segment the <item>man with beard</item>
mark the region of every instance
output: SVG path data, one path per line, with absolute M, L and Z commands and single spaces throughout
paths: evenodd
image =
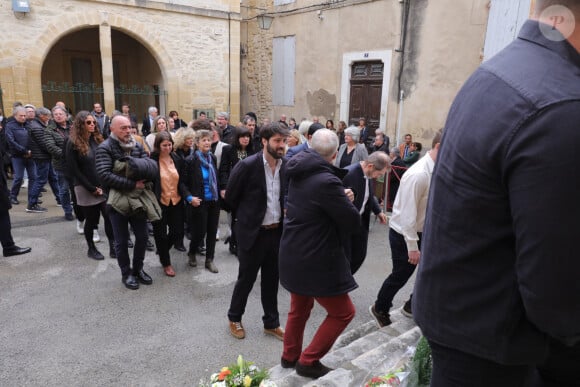
M 238 243 L 239 272 L 228 313 L 230 332 L 235 338 L 242 339 L 246 336 L 241 321 L 249 294 L 256 280 L 257 274 L 261 270 L 261 297 L 264 314 L 263 318 L 264 332 L 273 336 L 280 340 L 284 339 L 284 331 L 280 326 L 277 299 L 279 278 L 278 267 L 278 253 L 282 229 L 284 190 L 283 185 L 284 181 L 283 177 L 286 162 L 283 158 L 287 139 L 289 132 L 283 124 L 273 123 L 259 130 L 264 150 L 238 162 L 231 173 L 225 193 L 225 200 L 233 208 L 236 218 L 234 225 Z

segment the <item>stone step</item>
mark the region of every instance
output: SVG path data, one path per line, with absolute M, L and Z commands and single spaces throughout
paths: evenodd
M 320 386 L 335 387 L 360 386 L 373 376 L 377 376 L 402 367 L 409 358 L 408 347 L 414 347 L 421 336 L 419 328 L 414 324 L 413 320 L 402 315 L 399 310 L 391 311 L 391 325 L 379 329 L 373 320 L 346 331 L 338 338 L 330 352 L 321 360 L 324 365 L 335 369 L 320 379 L 314 380 L 297 375 L 293 369 L 284 369 L 279 365 L 270 369 L 270 379 L 276 382 L 278 387 L 309 387 Z

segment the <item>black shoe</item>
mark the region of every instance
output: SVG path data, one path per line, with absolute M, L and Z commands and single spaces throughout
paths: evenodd
M 32 249 L 29 247 L 22 248 L 18 246 L 14 245 L 15 246 L 8 247 L 3 249 L 3 253 L 4 257 L 14 256 L 29 253 Z
M 297 362 L 295 368 L 297 374 L 301 376 L 317 379 L 325 375 L 333 369 L 324 366 L 320 361 L 316 361 L 311 365 L 309 366 L 301 364 L 300 362 Z
M 182 245 L 181 245 L 174 246 L 175 249 L 181 252 L 185 252 L 186 250 L 186 248 Z
M 122 281 L 126 288 L 133 290 L 135 290 L 139 289 L 139 283 L 138 283 L 136 278 L 132 275 L 128 275 L 128 276 L 122 278 Z
M 114 248 L 109 250 L 109 254 L 110 258 L 115 259 L 117 258 L 116 252 L 115 252 Z
M 47 209 L 39 206 L 40 205 L 37 204 L 29 206 L 26 208 L 26 212 L 33 213 L 42 213 L 47 212 Z
M 281 358 L 281 367 L 286 369 L 291 368 L 295 368 L 297 361 L 289 361 L 283 358 Z
M 94 247 L 89 247 L 87 255 L 90 258 L 97 260 L 104 260 L 104 256 Z
M 376 311 L 375 306 L 376 305 L 373 305 L 369 306 L 369 312 L 376 322 L 380 329 L 381 328 L 390 325 L 391 323 L 390 317 L 388 313 L 380 312 Z
M 411 318 L 413 317 L 412 312 L 412 305 L 411 307 L 412 301 L 412 295 L 409 299 L 409 300 L 406 301 L 401 310 L 401 313 L 405 316 L 409 318 Z
M 134 248 L 134 245 L 130 238 L 129 238 L 127 242 L 128 249 L 129 248 Z
M 11 198 L 10 201 L 12 205 L 18 205 L 21 203 L 15 198 Z
M 197 254 L 204 256 L 206 251 L 205 247 L 200 246 L 200 247 L 197 248 Z
M 71 213 L 66 213 L 65 215 L 65 219 L 68 221 L 73 221 L 75 218 L 73 214 Z
M 151 277 L 143 270 L 142 270 L 137 274 L 136 273 L 135 278 L 142 284 L 147 285 L 151 285 L 153 281 Z
M 153 243 L 148 239 L 147 238 L 146 250 L 149 251 L 155 251 L 155 247 Z
M 230 243 L 229 248 L 229 252 L 232 254 L 237 256 L 238 252 L 237 245 L 238 244 Z

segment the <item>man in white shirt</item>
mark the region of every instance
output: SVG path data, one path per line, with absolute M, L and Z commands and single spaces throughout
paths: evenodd
M 432 149 L 411 167 L 406 172 L 402 178 L 393 208 L 393 214 L 390 221 L 389 240 L 393 264 L 392 273 L 387 277 L 378 293 L 376 303 L 369 307 L 369 312 L 381 328 L 391 323 L 389 313 L 394 296 L 408 281 L 420 260 L 420 252 L 421 234 L 423 230 L 430 183 L 441 140 L 441 130 L 435 136 L 432 142 Z M 412 317 L 410 298 L 403 307 L 402 312 L 405 316 Z

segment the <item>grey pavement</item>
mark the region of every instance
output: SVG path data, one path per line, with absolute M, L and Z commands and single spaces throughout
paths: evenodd
M 19 198 L 22 203 L 11 210 L 14 239 L 19 246 L 32 246 L 31 254 L 0 259 L 0 385 L 5 386 L 163 386 L 194 386 L 224 366 L 234 362 L 239 354 L 262 368 L 271 368 L 279 363 L 283 343 L 262 332 L 259 278 L 252 292 L 242 321 L 246 330 L 246 339 L 238 340 L 229 335 L 226 315 L 238 268 L 236 257 L 229 254 L 222 241 L 217 242 L 215 262 L 221 272 L 213 274 L 203 268 L 203 264 L 196 268 L 187 267 L 187 254 L 172 250 L 172 262 L 177 274 L 174 278 L 164 276 L 157 256 L 152 252 L 147 252 L 144 269 L 155 279 L 153 284 L 132 292 L 123 286 L 119 269 L 115 260 L 108 258 L 99 262 L 87 258 L 84 237 L 76 233 L 75 222 L 65 221 L 62 209 L 57 207 L 50 192 L 44 193 L 44 206 L 50 210 L 44 214 L 25 213 L 26 189 L 22 189 Z M 367 259 L 356 276 L 359 288 L 350 293 L 358 314 L 347 329 L 369 324 L 368 305 L 374 301 L 377 291 L 391 268 L 386 227 L 377 223 L 372 226 Z M 325 315 L 324 310 L 316 305 L 307 326 L 305 344 L 309 342 Z M 289 304 L 289 293 L 280 287 L 279 304 L 282 326 L 285 325 Z M 394 300 L 395 309 L 403 304 L 412 289 L 414 277 Z M 108 244 L 101 224 L 99 230 L 103 241 L 96 246 L 108 257 Z M 223 235 L 227 227 L 223 216 L 220 227 Z

